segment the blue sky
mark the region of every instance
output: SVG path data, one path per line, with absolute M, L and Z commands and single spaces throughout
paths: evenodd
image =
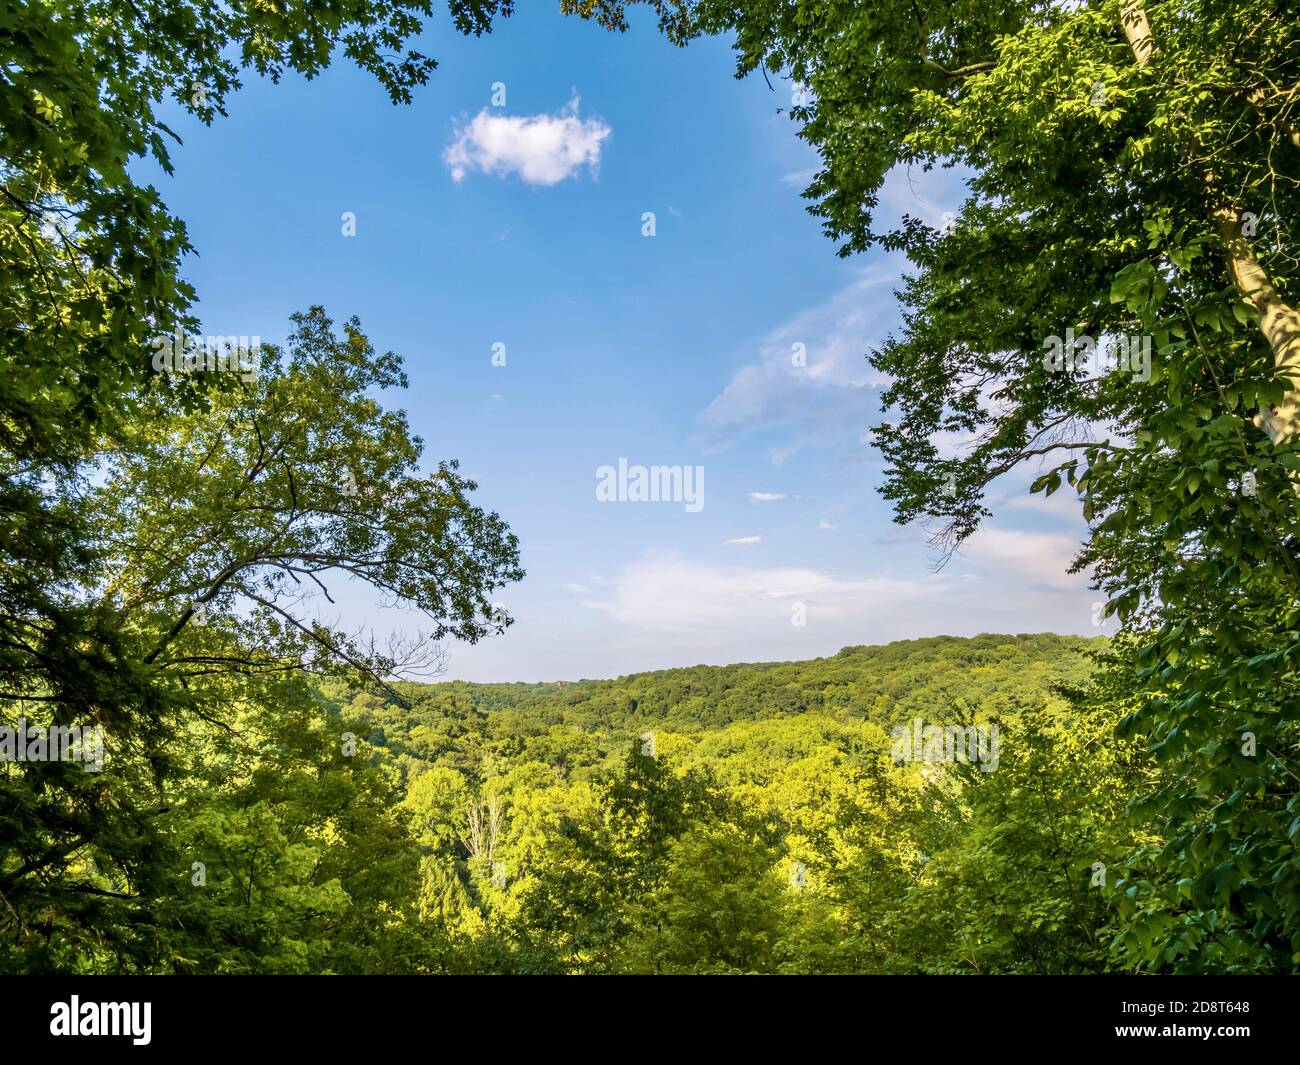
M 184 268 L 197 287 L 205 333 L 283 340 L 291 312 L 321 302 L 337 320 L 357 314 L 376 347 L 404 355 L 411 388 L 386 400 L 407 409 L 430 462 L 454 457 L 520 538 L 527 578 L 497 597 L 517 622 L 501 637 L 449 648 L 448 677 L 476 680 L 578 679 L 690 664 L 809 658 L 854 645 L 923 635 L 1054 630 L 1092 634 L 1094 592 L 1064 572 L 1083 528 L 1071 499 L 1030 500 L 1023 475 L 994 486 L 994 519 L 938 574 L 923 530 L 896 527 L 875 491 L 882 468 L 864 437 L 879 420 L 880 381 L 863 356 L 895 327 L 899 260 L 879 252 L 841 261 L 799 195 L 816 160 L 787 117 L 789 81 L 735 80 L 731 46 L 721 39 L 674 49 L 643 18 L 619 36 L 533 3 L 480 39 L 462 39 L 440 15 L 419 44 L 440 66 L 410 106 L 392 107 L 378 84 L 342 61 L 311 84 L 295 77 L 274 85 L 251 78 L 211 129 L 181 116 L 175 176 L 150 175 L 200 251 Z M 681 502 L 598 502 L 595 470 L 622 457 L 632 464 L 704 467 L 704 508 L 689 513 Z M 951 175 L 894 172 L 882 192 L 882 211 L 938 221 L 957 205 L 961 184 Z M 417 615 L 382 609 L 358 588 L 342 589 L 335 617 L 381 630 L 419 625 Z M 356 236 L 342 235 L 343 212 L 355 214 Z M 505 107 L 493 106 L 493 84 L 505 85 Z M 495 343 L 505 344 L 505 366 L 491 363 Z M 655 235 L 643 236 L 645 212 L 654 212 Z M 806 366 L 792 364 L 796 343 L 806 352 Z

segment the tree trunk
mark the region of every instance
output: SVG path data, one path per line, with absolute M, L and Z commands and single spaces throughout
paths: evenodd
M 1213 220 L 1215 231 L 1223 245 L 1227 272 L 1238 293 L 1259 314 L 1259 326 L 1273 353 L 1275 367 L 1281 375 L 1297 382 L 1289 387 L 1281 403 L 1257 414 L 1256 423 L 1276 445 L 1289 441 L 1300 433 L 1300 312 L 1283 300 L 1242 232 L 1240 208 L 1222 206 L 1215 210 Z M 1121 17 L 1124 32 L 1139 67 L 1146 67 L 1154 50 L 1154 40 L 1149 19 L 1140 0 L 1125 0 Z

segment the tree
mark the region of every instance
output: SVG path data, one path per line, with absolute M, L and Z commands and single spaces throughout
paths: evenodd
M 579 810 L 561 825 L 555 843 L 558 858 L 531 889 L 523 910 L 529 931 L 544 941 L 543 950 L 563 972 L 604 973 L 622 971 L 627 962 L 624 940 L 640 928 L 658 928 L 658 890 L 669 870 L 674 843 L 694 826 L 721 809 L 721 801 L 700 773 L 679 774 L 662 759 L 642 752 L 639 739 L 631 745 L 620 773 L 602 779 L 595 808 Z
M 16 675 L 4 697 L 35 723 L 98 725 L 107 733 L 110 766 L 101 777 L 66 761 L 9 766 L 0 782 L 0 808 L 6 811 L 5 851 L 0 873 L 6 922 L 22 941 L 53 912 L 60 937 L 112 940 L 153 919 L 150 899 L 167 861 L 163 827 L 185 787 L 211 746 L 194 731 L 199 725 L 239 734 L 239 721 L 253 709 L 292 705 L 283 678 L 315 673 L 383 687 L 392 675 L 438 663 L 437 641 L 452 637 L 473 642 L 501 626 L 489 598 L 495 588 L 520 578 L 517 543 L 501 519 L 474 506 L 468 498 L 476 486 L 444 461 L 430 477 L 420 473 L 421 443 L 410 435 L 403 413 L 384 410 L 372 393 L 406 383 L 397 355 L 376 355 L 354 319 L 338 335 L 321 308 L 297 316 L 287 351 L 264 350 L 259 380 L 210 391 L 205 408 L 178 420 L 159 396 L 140 404 L 136 418 L 65 490 L 64 505 L 76 509 L 80 525 L 98 532 L 96 550 L 65 594 L 66 629 L 29 615 L 13 621 L 44 668 Z M 331 582 L 351 576 L 424 612 L 431 628 L 386 647 L 326 620 Z M 79 901 L 87 897 L 128 899 L 132 916 L 106 922 Z M 356 748 L 357 737 L 339 725 L 332 745 Z
M 776 948 L 781 936 L 785 888 L 776 867 L 777 851 L 762 833 L 729 822 L 695 827 L 673 842 L 665 878 L 654 893 L 650 906 L 659 914 L 657 922 L 627 941 L 628 967 L 632 972 L 670 974 L 737 974 L 773 972 Z
M 970 639 L 937 638 L 847 650 L 819 661 L 677 670 L 568 685 L 413 683 L 336 703 L 340 717 L 357 716 L 412 823 L 423 852 L 417 927 L 394 920 L 394 933 L 365 946 L 402 972 L 778 972 L 782 973 L 1095 971 L 1129 965 L 1123 948 L 1107 951 L 1111 898 L 1128 899 L 1123 858 L 1128 845 L 1156 838 L 1123 822 L 1124 804 L 1159 780 L 1133 744 L 1108 745 L 1114 721 L 1138 703 L 1123 685 L 1121 653 L 1082 698 L 1108 641 L 1073 637 L 987 635 Z M 997 716 L 1004 728 L 998 771 L 894 761 L 891 727 L 938 714 Z M 493 850 L 505 883 L 469 868 L 468 810 L 477 790 L 483 829 L 491 824 L 481 799 L 492 794 L 506 813 Z M 769 695 L 774 685 L 806 710 L 775 716 Z M 604 712 L 627 707 L 629 692 L 655 715 L 608 719 Z M 699 720 L 701 692 L 717 716 L 737 719 L 717 725 Z M 414 742 L 436 721 L 440 739 L 433 745 Z M 402 879 L 393 877 L 395 911 L 403 913 Z M 640 734 L 654 726 L 653 748 Z
M 986 773 L 968 763 L 925 787 L 915 835 L 919 848 L 915 882 L 892 916 L 900 937 L 899 956 L 916 969 L 933 972 L 1065 974 L 1114 971 L 1123 963 L 1109 948 L 1114 916 L 1109 907 L 1125 858 L 1137 842 L 1151 840 L 1127 825 L 1126 806 L 1147 785 L 1150 770 L 1135 744 L 1113 744 L 1117 708 L 1080 706 L 1066 715 L 1031 713 L 1012 724 L 1002 722 L 1000 763 L 996 771 Z

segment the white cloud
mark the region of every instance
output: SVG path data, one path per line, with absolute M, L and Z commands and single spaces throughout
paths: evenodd
M 973 635 L 982 632 L 1072 631 L 1090 634 L 1094 594 L 1064 583 L 1049 587 L 1036 578 L 1052 581 L 1065 565 L 1043 541 L 1014 545 L 1041 553 L 1034 579 L 1027 579 L 1022 558 L 1007 558 L 1006 543 L 994 543 L 977 573 L 916 571 L 906 576 L 891 572 L 846 575 L 799 564 L 769 566 L 707 563 L 673 552 L 650 552 L 624 566 L 612 580 L 599 583 L 580 603 L 598 622 L 601 675 L 702 662 L 798 660 L 835 653 L 844 646 L 879 643 L 934 634 Z
M 581 119 L 578 113 L 579 98 L 575 95 L 566 107 L 554 115 L 511 116 L 491 113 L 486 107 L 465 125 L 457 124 L 453 141 L 444 149 L 443 158 L 454 182 L 460 182 L 468 172 L 476 171 L 501 176 L 516 175 L 528 184 L 552 186 L 575 174 L 585 166 L 594 172 L 599 164 L 603 143 L 613 130 L 597 118 Z
M 832 531 L 838 528 L 838 526 L 826 520 L 821 520 L 817 528 L 821 531 Z
M 778 634 L 791 627 L 792 606 L 803 603 L 809 615 L 826 624 L 892 608 L 942 594 L 947 579 L 929 575 L 912 581 L 880 576 L 848 580 L 805 566 L 758 567 L 719 566 L 693 561 L 673 552 L 652 552 L 625 567 L 603 599 L 587 598 L 582 604 L 639 630 L 697 636 L 707 643 L 731 640 L 753 630 L 761 618 Z
M 702 663 L 803 660 L 833 654 L 845 647 L 941 634 L 968 636 L 983 632 L 1010 633 L 1052 631 L 1096 635 L 1092 620 L 1097 593 L 1077 587 L 1079 579 L 1062 577 L 1071 556 L 1065 541 L 1002 531 L 980 545 L 936 575 L 919 559 L 904 571 L 842 572 L 803 563 L 762 564 L 775 548 L 733 555 L 727 564 L 660 551 L 636 556 L 610 574 L 531 573 L 532 590 L 521 586 L 508 603 L 516 623 L 505 634 L 470 645 L 452 643 L 449 677 L 482 681 L 554 680 L 602 677 Z M 409 627 L 407 616 L 382 607 L 374 594 L 353 582 L 334 591 L 354 623 L 373 625 L 380 635 Z M 792 624 L 795 606 L 802 604 L 803 626 Z
M 1006 570 L 999 583 L 1014 582 L 1023 587 L 1031 585 L 1062 591 L 1082 591 L 1088 587 L 1087 574 L 1071 574 L 1067 571 L 1081 548 L 1079 539 L 1070 535 L 983 526 L 961 546 L 961 554 L 983 565 Z
M 723 545 L 754 545 L 762 542 L 762 535 L 743 537 L 725 540 Z
M 781 500 L 785 498 L 784 493 L 756 492 L 751 492 L 749 495 L 751 500 L 757 502 L 768 502 Z

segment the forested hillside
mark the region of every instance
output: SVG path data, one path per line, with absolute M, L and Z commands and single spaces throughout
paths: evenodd
M 850 647 L 829 658 L 807 661 L 678 668 L 606 680 L 556 681 L 551 683 L 396 685 L 394 689 L 412 703 L 409 712 L 389 703 L 372 711 L 389 741 L 405 752 L 436 759 L 437 753 L 411 737 L 436 720 L 490 718 L 493 734 L 530 735 L 556 724 L 619 741 L 653 727 L 680 733 L 694 733 L 735 723 L 812 712 L 843 718 L 854 717 L 888 728 L 917 714 L 933 716 L 943 707 L 949 715 L 964 707 L 982 717 L 1042 706 L 1045 695 L 1058 687 L 1083 685 L 1090 673 L 1087 655 L 1102 643 L 1098 640 L 1039 634 L 1014 636 L 942 637 L 897 642 L 881 647 Z M 357 699 L 352 705 L 356 709 L 374 700 Z
M 1092 673 L 1105 641 L 1047 635 L 937 638 L 855 648 L 815 661 L 682 669 L 578 683 L 402 685 L 401 698 L 333 696 L 328 707 L 364 734 L 360 755 L 382 767 L 422 855 L 418 907 L 425 934 L 441 941 L 433 966 L 458 971 L 639 972 L 1088 972 L 1119 965 L 1100 942 L 1109 917 L 1098 865 L 1117 861 L 1134 838 L 1120 815 L 1141 774 L 1133 753 L 1098 741 L 1115 721 L 1071 699 Z M 919 718 L 930 725 L 997 724 L 1001 730 L 998 773 L 961 760 L 914 763 L 891 755 L 891 730 Z

